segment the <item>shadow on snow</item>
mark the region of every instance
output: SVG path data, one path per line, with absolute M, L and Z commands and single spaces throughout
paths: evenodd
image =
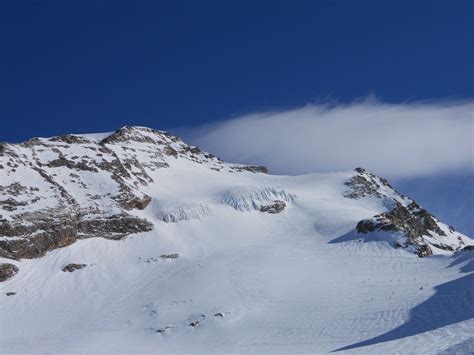
M 408 321 L 402 325 L 381 335 L 334 350 L 334 352 L 353 349 L 399 339 L 434 330 L 452 324 L 474 318 L 474 272 L 467 275 L 440 285 L 435 287 L 435 294 L 427 300 L 415 307 L 410 312 L 410 317 Z M 472 271 L 472 263 L 468 262 L 460 271 L 464 272 L 468 272 Z M 454 262 L 449 266 L 453 266 L 459 262 Z

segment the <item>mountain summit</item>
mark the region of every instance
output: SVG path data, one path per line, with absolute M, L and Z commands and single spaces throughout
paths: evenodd
M 153 230 L 153 219 L 148 220 L 137 212 L 146 208 L 151 203 L 157 173 L 162 169 L 177 165 L 200 165 L 210 170 L 231 172 L 246 171 L 264 171 L 264 168 L 226 164 L 212 155 L 184 143 L 176 137 L 164 132 L 148 128 L 126 126 L 110 134 L 80 135 L 63 135 L 47 139 L 35 138 L 20 144 L 1 144 L 0 149 L 0 236 L 0 256 L 17 259 L 39 257 L 49 250 L 69 245 L 79 238 L 100 237 L 111 239 L 120 239 L 129 234 Z
M 227 163 L 165 132 L 143 127 L 126 126 L 107 134 L 62 135 L 50 138 L 35 138 L 21 144 L 0 144 L 0 287 L 9 298 L 0 307 L 0 343 L 7 352 L 30 352 L 33 348 L 20 336 L 24 332 L 47 353 L 60 348 L 67 352 L 162 351 L 222 352 L 273 351 L 272 344 L 294 340 L 298 351 L 329 351 L 364 339 L 401 322 L 411 313 L 411 305 L 427 300 L 423 290 L 448 280 L 470 260 L 474 241 L 442 222 L 411 199 L 398 193 L 386 180 L 360 168 L 348 172 L 294 176 L 270 175 L 265 167 Z M 464 287 L 452 300 L 461 308 L 455 317 L 423 321 L 416 329 L 430 330 L 434 323 L 444 327 L 447 319 L 463 320 L 473 306 L 465 302 L 471 289 Z M 435 346 L 428 337 L 412 349 Z M 435 317 L 436 302 L 430 303 L 427 312 Z M 377 350 L 390 352 L 398 349 L 388 347 Z M 462 260 L 451 261 L 462 254 Z

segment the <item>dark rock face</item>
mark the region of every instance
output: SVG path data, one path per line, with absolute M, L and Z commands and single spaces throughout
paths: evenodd
M 277 200 L 272 203 L 273 204 L 265 205 L 260 207 L 260 212 L 264 212 L 272 214 L 277 214 L 281 212 L 285 209 L 286 205 L 285 201 Z
M 62 268 L 63 273 L 64 272 L 74 272 L 74 271 L 82 269 L 86 267 L 88 265 L 84 264 L 81 264 L 71 263 Z
M 141 219 L 125 214 L 121 214 L 105 218 L 92 220 L 81 221 L 78 225 L 78 234 L 80 238 L 95 237 L 101 237 L 109 239 L 114 239 L 116 240 L 121 239 L 129 234 L 151 231 L 153 228 L 153 224 L 145 219 Z
M 0 264 L 0 282 L 6 281 L 7 280 L 11 278 L 18 273 L 19 270 L 18 267 L 12 264 L 8 263 L 3 263 L 5 264 Z
M 91 219 L 80 219 L 75 210 L 65 211 L 47 211 L 40 213 L 24 214 L 13 223 L 5 221 L 0 223 L 0 235 L 14 238 L 0 240 L 0 256 L 15 259 L 41 257 L 48 251 L 67 246 L 79 239 L 94 237 L 100 237 L 117 240 L 121 239 L 129 234 L 151 231 L 154 225 L 150 222 L 124 213 L 108 217 L 95 216 Z M 19 240 L 18 236 L 25 236 Z
M 244 172 L 246 171 L 256 173 L 261 173 L 268 174 L 268 169 L 264 166 L 235 166 L 230 168 L 233 170 L 239 172 Z
M 7 291 L 6 296 L 11 296 L 16 295 L 16 292 L 8 292 Z
M 439 227 L 434 219 L 434 217 L 425 210 L 420 208 L 414 201 L 406 207 L 397 201 L 395 207 L 390 211 L 375 216 L 369 220 L 363 220 L 358 223 L 356 228 L 359 233 L 368 233 L 376 230 L 389 231 L 397 231 L 406 233 L 410 240 L 413 241 L 420 237 L 427 235 L 432 232 L 442 236 L 447 236 Z
M 366 197 L 376 197 L 380 198 L 384 196 L 383 195 L 380 190 L 383 186 L 396 192 L 386 179 L 380 178 L 375 175 L 368 172 L 364 169 L 359 167 L 354 170 L 359 174 L 352 177 L 349 181 L 345 182 L 345 185 L 349 187 L 349 190 L 344 193 L 344 197 L 349 198 L 356 199 Z
M 423 245 L 419 245 L 417 248 L 416 254 L 420 257 L 424 257 L 428 256 L 433 255 L 433 251 L 432 250 L 428 245 L 424 244 Z
M 179 254 L 175 254 L 177 253 L 173 254 L 166 254 L 160 255 L 160 258 L 165 259 L 175 259 L 179 257 Z
M 432 255 L 432 250 L 428 244 L 443 250 L 455 251 L 450 244 L 434 243 L 427 243 L 424 238 L 430 236 L 447 237 L 446 233 L 441 229 L 433 216 L 425 210 L 420 207 L 414 201 L 406 207 L 397 201 L 394 208 L 390 211 L 377 215 L 370 219 L 360 221 L 356 227 L 357 232 L 364 234 L 376 231 L 390 231 L 403 233 L 407 239 L 405 244 L 400 246 L 405 247 L 411 245 L 416 246 L 416 253 L 421 257 Z
M 84 137 L 67 134 L 63 135 L 62 135 L 51 138 L 50 141 L 57 142 L 62 142 L 70 144 L 79 144 L 90 143 L 90 140 Z

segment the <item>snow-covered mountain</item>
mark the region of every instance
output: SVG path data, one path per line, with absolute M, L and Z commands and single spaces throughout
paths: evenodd
M 149 128 L 126 126 L 112 133 L 35 138 L 21 144 L 0 144 L 0 282 L 0 289 L 5 296 L 0 303 L 0 348 L 8 352 L 127 352 L 239 352 L 325 352 L 338 349 L 380 352 L 403 351 L 403 347 L 434 352 L 457 346 L 471 350 L 474 310 L 469 298 L 474 294 L 471 272 L 474 241 L 445 224 L 409 198 L 396 192 L 387 181 L 360 168 L 348 172 L 294 176 L 271 176 L 264 167 L 230 164 L 181 141 L 178 137 Z M 443 317 L 439 317 L 437 307 L 443 307 Z

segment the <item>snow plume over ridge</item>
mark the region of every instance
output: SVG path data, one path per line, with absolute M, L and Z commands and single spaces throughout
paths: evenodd
M 272 173 L 295 174 L 314 172 L 337 171 L 351 169 L 356 166 L 363 166 L 379 174 L 391 177 L 416 177 L 446 171 L 473 169 L 473 149 L 474 131 L 473 122 L 474 102 L 420 102 L 395 104 L 382 102 L 369 98 L 349 104 L 312 104 L 291 110 L 260 112 L 246 115 L 184 132 L 190 141 L 209 151 L 214 151 L 226 160 L 244 163 L 250 162 L 268 166 Z

